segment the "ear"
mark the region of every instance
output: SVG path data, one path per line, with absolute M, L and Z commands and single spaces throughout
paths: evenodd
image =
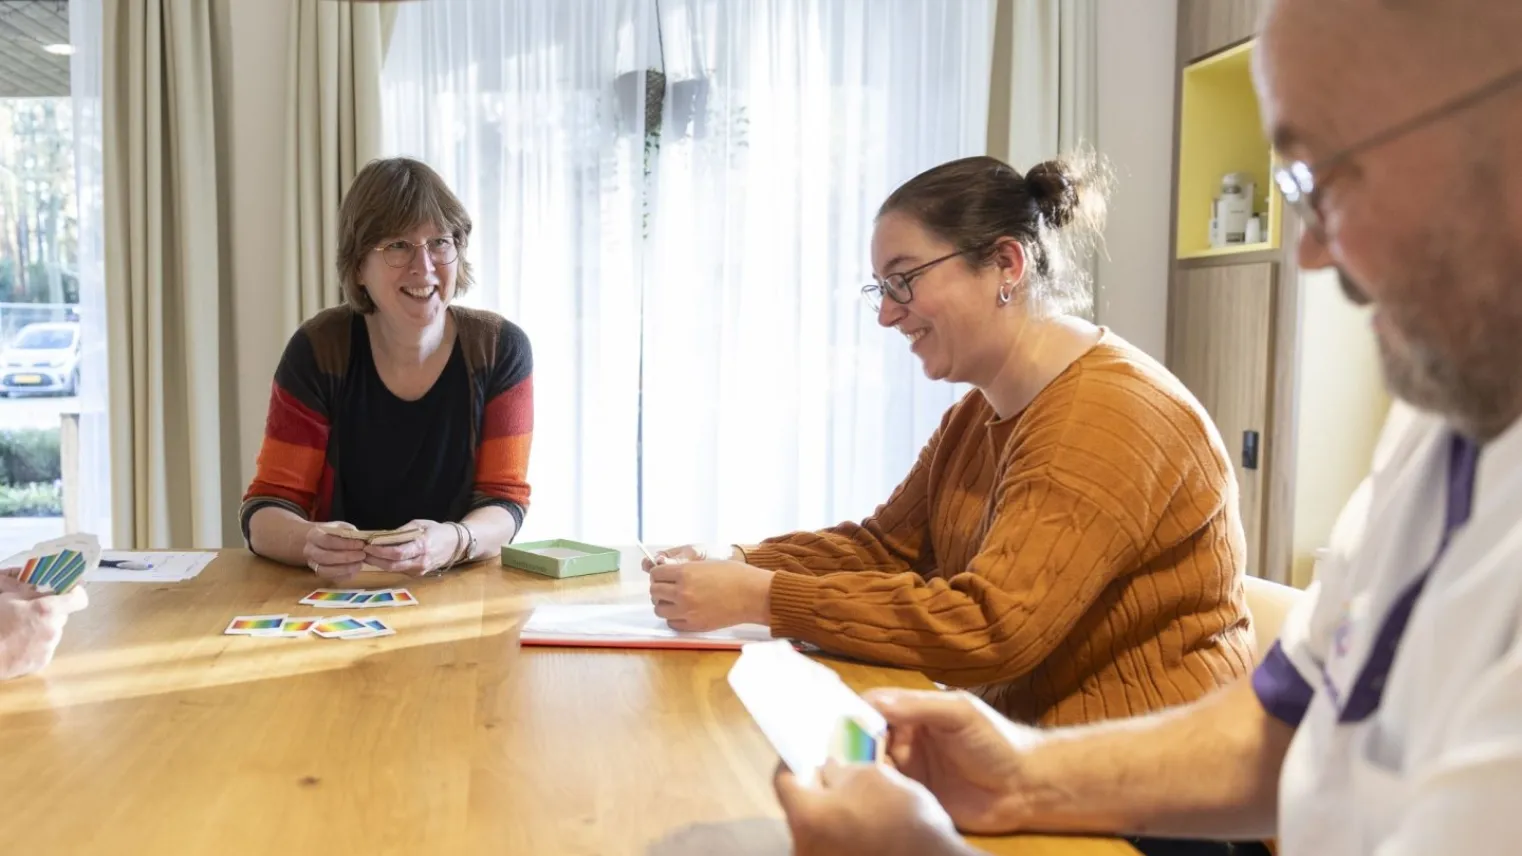
M 991 261 L 998 270 L 1001 282 L 1007 280 L 1017 286 L 1021 284 L 1026 270 L 1027 258 L 1024 246 L 1017 239 L 1006 237 L 996 243 Z

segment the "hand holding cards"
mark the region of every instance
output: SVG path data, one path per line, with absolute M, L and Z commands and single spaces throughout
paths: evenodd
M 423 523 L 415 521 L 396 529 L 378 530 L 361 530 L 344 521 L 331 521 L 314 524 L 307 531 L 303 554 L 306 564 L 320 577 L 332 585 L 344 586 L 351 578 L 369 568 L 386 572 L 408 573 L 419 563 L 418 556 L 427 556 L 429 548 L 429 531 Z
M 886 752 L 887 724 L 883 716 L 852 691 L 833 670 L 800 654 L 785 640 L 744 645 L 728 677 L 729 683 L 778 754 L 801 783 L 812 786 L 819 769 L 829 760 L 845 763 L 869 763 L 883 761 Z
M 101 550 L 97 537 L 87 534 L 75 534 L 40 543 L 28 553 L 24 564 L 16 575 L 17 580 L 45 594 L 65 594 L 77 585 L 84 575 L 100 563 Z
M 407 543 L 423 536 L 423 530 L 416 526 L 385 530 L 360 530 L 327 523 L 317 525 L 320 529 L 330 535 L 363 542 L 368 545 L 379 546 L 388 546 Z
M 0 681 L 32 673 L 47 667 L 60 643 L 69 616 L 89 605 L 85 589 L 79 585 L 80 579 L 97 565 L 100 554 L 98 542 L 92 535 L 77 535 L 42 543 L 22 557 L 6 562 L 7 567 L 0 573 Z

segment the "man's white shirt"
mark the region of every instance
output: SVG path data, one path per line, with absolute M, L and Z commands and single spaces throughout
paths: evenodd
M 1279 641 L 1252 679 L 1266 710 L 1298 727 L 1280 778 L 1280 852 L 1286 856 L 1318 854 L 1375 854 L 1379 856 L 1522 852 L 1522 638 L 1518 628 L 1522 601 L 1522 422 L 1480 449 L 1455 437 L 1440 419 L 1396 404 L 1378 448 L 1373 469 L 1340 516 L 1314 583 L 1286 621 Z

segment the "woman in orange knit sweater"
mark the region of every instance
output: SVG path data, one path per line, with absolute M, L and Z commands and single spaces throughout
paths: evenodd
M 1098 233 L 1105 207 L 1102 173 L 1089 158 L 1043 163 L 1024 175 L 996 159 L 978 156 L 938 166 L 903 184 L 881 207 L 871 245 L 876 281 L 865 289 L 882 325 L 900 330 L 930 377 L 977 387 L 949 410 L 904 481 L 870 518 L 821 531 L 789 534 L 718 555 L 696 544 L 665 551 L 651 570 L 650 594 L 658 613 L 677 629 L 704 630 L 750 621 L 840 654 L 917 669 L 938 682 L 970 689 L 1016 721 L 1057 725 L 1129 716 L 1190 701 L 1250 670 L 1253 651 L 1242 580 L 1245 549 L 1235 478 L 1223 443 L 1200 405 L 1168 370 L 1116 335 L 1068 313 L 1089 301 L 1088 281 L 1074 260 Z

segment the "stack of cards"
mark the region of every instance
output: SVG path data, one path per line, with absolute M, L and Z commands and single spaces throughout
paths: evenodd
M 422 529 L 414 527 L 386 530 L 358 530 L 327 524 L 318 526 L 324 531 L 340 537 L 362 541 L 369 545 L 382 546 L 402 544 L 415 540 L 423 535 Z
M 224 631 L 225 635 L 240 635 L 277 638 L 298 638 L 313 634 L 323 638 L 356 639 L 393 635 L 396 631 L 378 619 L 361 619 L 344 616 L 328 618 L 294 618 L 284 615 L 255 615 L 236 617 Z
M 406 606 L 416 605 L 418 602 L 408 589 L 384 589 L 380 590 L 346 589 L 335 590 L 319 589 L 301 599 L 300 604 L 321 608 L 364 608 Z
M 64 594 L 73 588 L 87 572 L 94 569 L 99 564 L 101 549 L 95 535 L 77 534 L 43 542 L 30 551 L 17 577 L 20 582 L 28 584 L 45 593 Z

